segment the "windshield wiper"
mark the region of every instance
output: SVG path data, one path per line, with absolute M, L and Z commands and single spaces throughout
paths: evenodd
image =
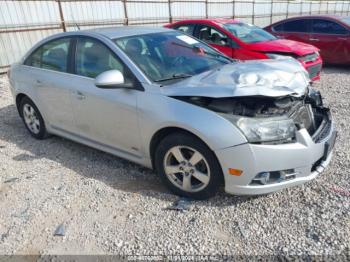
M 170 77 L 160 79 L 153 81 L 156 82 L 160 82 L 172 80 L 176 79 L 180 79 L 192 77 L 192 75 L 183 73 L 178 73 L 180 74 L 174 74 Z

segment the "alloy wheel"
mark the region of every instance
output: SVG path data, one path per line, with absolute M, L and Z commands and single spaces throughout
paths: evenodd
M 26 103 L 23 107 L 23 116 L 25 123 L 29 130 L 35 134 L 38 134 L 40 131 L 40 121 L 35 110 L 31 105 L 27 104 Z
M 196 192 L 200 191 L 206 187 L 209 183 L 210 179 L 210 170 L 208 162 L 202 154 L 196 150 L 190 147 L 186 146 L 174 146 L 168 150 L 164 158 L 164 167 L 165 173 L 168 178 L 172 184 L 184 191 L 189 192 Z

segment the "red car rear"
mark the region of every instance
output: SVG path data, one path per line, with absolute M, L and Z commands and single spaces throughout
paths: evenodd
M 281 38 L 290 39 L 312 44 L 320 49 L 320 53 L 325 63 L 338 64 L 350 64 L 350 17 L 346 17 L 325 15 L 319 15 L 317 16 L 309 16 L 295 17 L 280 21 L 265 28 L 264 29 Z
M 237 59 L 244 60 L 261 59 L 278 58 L 282 56 L 290 56 L 296 58 L 305 68 L 309 73 L 311 79 L 315 80 L 319 79 L 319 75 L 322 67 L 322 60 L 318 53 L 318 48 L 311 45 L 289 40 L 279 39 L 269 33 L 258 27 L 231 19 L 202 19 L 200 20 L 185 20 L 165 25 L 167 27 L 180 30 L 201 40 L 207 43 L 228 56 Z

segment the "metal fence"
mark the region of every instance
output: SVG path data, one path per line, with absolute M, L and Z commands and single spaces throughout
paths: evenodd
M 333 14 L 348 15 L 350 11 L 350 1 L 278 0 L 185 0 L 55 0 L 16 0 L 8 1 L 0 0 L 0 73 L 6 71 L 8 65 L 16 61 L 34 44 L 41 39 L 54 33 L 96 27 L 130 25 L 155 25 L 160 26 L 166 23 L 186 18 L 202 18 L 206 17 L 235 18 L 261 26 L 265 26 L 276 21 L 297 15 L 310 14 Z

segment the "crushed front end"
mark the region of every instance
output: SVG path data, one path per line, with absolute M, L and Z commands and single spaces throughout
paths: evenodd
M 216 112 L 236 125 L 247 138 L 248 143 L 222 149 L 215 152 L 222 167 L 225 178 L 225 191 L 234 194 L 244 194 L 251 195 L 268 193 L 310 181 L 323 171 L 330 161 L 337 133 L 328 108 L 324 107 L 320 93 L 309 88 L 305 95 L 296 97 L 292 96 L 278 97 L 251 97 L 213 98 L 194 97 L 188 98 L 191 102 Z M 229 170 L 241 170 L 234 174 Z

